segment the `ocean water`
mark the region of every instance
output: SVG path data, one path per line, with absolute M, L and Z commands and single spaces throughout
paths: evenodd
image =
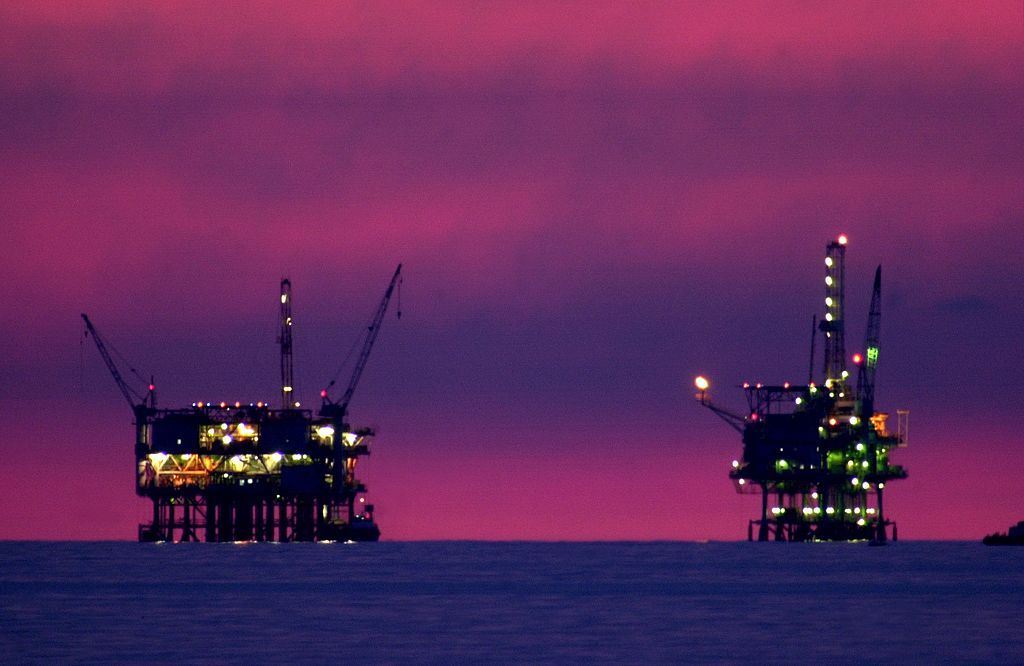
M 0 663 L 142 662 L 231 663 L 300 662 L 304 663 L 597 662 L 638 663 L 721 662 L 1024 662 L 1024 548 L 986 547 L 976 543 L 903 542 L 876 549 L 865 544 L 384 542 L 373 544 L 180 544 L 4 542 L 0 544 Z

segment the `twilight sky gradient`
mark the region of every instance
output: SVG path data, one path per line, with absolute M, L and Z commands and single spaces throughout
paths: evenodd
M 297 389 L 310 405 L 367 321 L 396 263 L 405 263 L 401 321 L 389 317 L 352 408 L 354 420 L 380 429 L 363 474 L 387 539 L 741 539 L 759 501 L 735 494 L 726 476 L 740 439 L 693 400 L 692 377 L 710 375 L 718 403 L 741 406 L 741 381 L 801 381 L 806 374 L 809 319 L 821 306 L 824 244 L 842 230 L 850 236 L 847 299 L 851 353 L 863 336 L 873 267 L 883 263 L 883 338 L 878 391 L 880 407 L 911 409 L 911 446 L 898 456 L 911 475 L 888 492 L 886 506 L 904 538 L 976 538 L 1024 518 L 1024 413 L 1015 391 L 1024 371 L 1024 131 L 1024 5 L 1014 2 L 635 3 L 326 3 L 319 7 L 251 3 L 4 3 L 0 10 L 0 280 L 4 286 L 0 380 L 0 539 L 133 539 L 147 506 L 133 494 L 131 416 L 91 343 L 81 346 L 81 311 L 140 369 L 156 375 L 161 405 L 277 398 L 276 293 L 282 275 L 295 285 Z

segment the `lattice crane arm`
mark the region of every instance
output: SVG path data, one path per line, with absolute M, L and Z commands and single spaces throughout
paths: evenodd
M 339 401 L 335 402 L 331 401 L 328 396 L 328 391 L 334 384 L 333 379 L 326 389 L 321 392 L 325 408 L 330 407 L 337 411 L 344 417 L 350 402 L 358 385 L 379 332 L 394 290 L 400 279 L 402 264 L 399 264 L 396 269 L 368 328 L 360 354 L 345 391 Z
M 857 388 L 857 397 L 861 404 L 862 418 L 870 418 L 873 414 L 875 383 L 880 341 L 881 295 L 881 265 L 876 268 L 865 338 L 865 352 L 858 369 Z
M 143 396 L 129 386 L 122 376 L 109 352 L 105 343 L 86 314 L 81 314 L 87 330 L 87 334 L 91 335 L 100 354 L 119 389 L 133 411 L 140 406 L 145 406 L 147 401 L 151 401 L 155 407 L 155 387 L 150 382 L 148 395 Z

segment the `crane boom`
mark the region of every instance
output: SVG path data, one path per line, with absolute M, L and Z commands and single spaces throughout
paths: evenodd
M 861 404 L 862 418 L 870 418 L 873 414 L 873 408 L 875 388 L 875 379 L 878 359 L 880 339 L 880 316 L 881 266 L 877 266 L 875 275 L 865 338 L 865 356 L 859 369 L 857 383 L 857 397 Z
M 347 387 L 340 400 L 336 403 L 329 400 L 326 390 L 335 384 L 333 380 L 321 394 L 324 401 L 322 412 L 337 412 L 344 418 L 349 404 L 357 387 L 377 337 L 393 293 L 400 276 L 402 264 L 399 264 L 394 273 L 380 303 L 368 328 L 360 354 Z
M 139 405 L 145 405 L 148 400 L 152 400 L 155 407 L 155 395 L 153 383 L 149 384 L 149 392 L 147 396 L 142 396 L 128 385 L 120 373 L 103 340 L 86 314 L 82 313 L 81 316 L 85 324 L 87 331 L 92 337 L 105 363 L 115 382 L 131 408 L 134 412 Z

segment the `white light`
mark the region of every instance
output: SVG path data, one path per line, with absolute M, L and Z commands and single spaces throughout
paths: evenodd
M 837 240 L 840 245 L 846 245 L 848 241 L 848 237 L 844 234 L 840 234 Z
M 739 485 L 745 485 L 746 482 L 745 479 L 739 479 L 738 482 Z
M 842 378 L 846 379 L 849 375 L 848 371 L 847 370 L 843 370 L 841 373 Z
M 876 510 L 874 508 L 870 508 L 870 507 L 866 509 L 866 513 L 870 515 L 871 515 L 875 514 Z
M 291 459 L 295 462 L 301 461 L 303 459 L 303 455 L 301 454 L 292 454 Z
M 831 322 L 833 319 L 833 317 L 831 313 L 826 313 L 825 317 L 826 321 L 827 321 Z
M 706 391 L 709 387 L 709 381 L 705 377 L 701 376 L 697 376 L 695 379 L 695 385 L 698 389 L 702 391 Z
M 857 451 L 861 451 L 861 452 L 865 450 L 865 445 L 862 443 L 857 443 L 855 447 Z M 851 417 L 851 423 L 853 423 L 852 419 L 856 417 Z
M 816 491 L 811 494 L 812 499 L 818 499 L 819 495 Z
M 855 507 L 853 511 L 854 511 L 855 514 L 860 514 L 861 509 L 859 508 L 861 507 Z
M 826 276 L 825 278 L 825 282 L 827 286 L 832 286 L 833 282 L 833 280 L 831 276 Z
M 865 460 L 865 461 L 862 462 L 862 468 L 867 469 L 869 468 L 869 462 Z
M 232 441 L 232 437 L 229 435 L 223 435 L 222 440 L 223 444 L 226 445 L 230 444 Z
M 831 297 L 827 297 L 826 296 L 825 301 L 826 306 L 831 307 L 833 304 L 833 300 Z
M 813 511 L 814 510 L 810 507 L 804 507 L 802 512 L 806 515 L 810 515 Z
M 329 426 L 320 426 L 316 431 L 318 436 L 323 439 L 334 435 L 334 431 L 333 427 Z
M 831 515 L 835 513 L 835 508 L 830 506 L 826 508 L 826 514 Z
M 283 456 L 280 452 L 276 452 L 270 455 L 271 462 L 278 463 L 282 460 Z
M 862 487 L 865 491 L 866 490 L 870 489 L 870 483 L 866 481 L 862 483 Z
M 857 477 L 853 477 L 851 480 L 851 485 L 855 486 L 859 485 L 860 482 L 858 478 Z
M 821 508 L 819 507 L 814 507 L 813 511 L 815 515 L 816 514 L 820 514 L 821 512 Z
M 879 483 L 878 486 L 879 489 L 883 489 L 885 488 L 885 484 L 883 483 Z
M 737 460 L 732 460 L 732 462 L 731 464 L 733 468 L 738 468 L 739 464 L 739 461 Z
M 866 523 L 865 519 L 862 518 L 857 520 L 857 524 L 860 526 L 864 526 Z
M 833 266 L 833 261 L 831 257 L 826 257 L 825 260 L 825 265 L 829 267 Z
M 795 404 L 798 405 L 802 404 L 803 401 L 801 397 L 797 397 L 795 400 Z
M 281 296 L 281 303 L 283 304 L 287 302 L 287 294 L 282 293 Z
M 290 386 L 284 386 L 282 390 L 287 393 L 288 393 L 292 392 L 293 388 Z

